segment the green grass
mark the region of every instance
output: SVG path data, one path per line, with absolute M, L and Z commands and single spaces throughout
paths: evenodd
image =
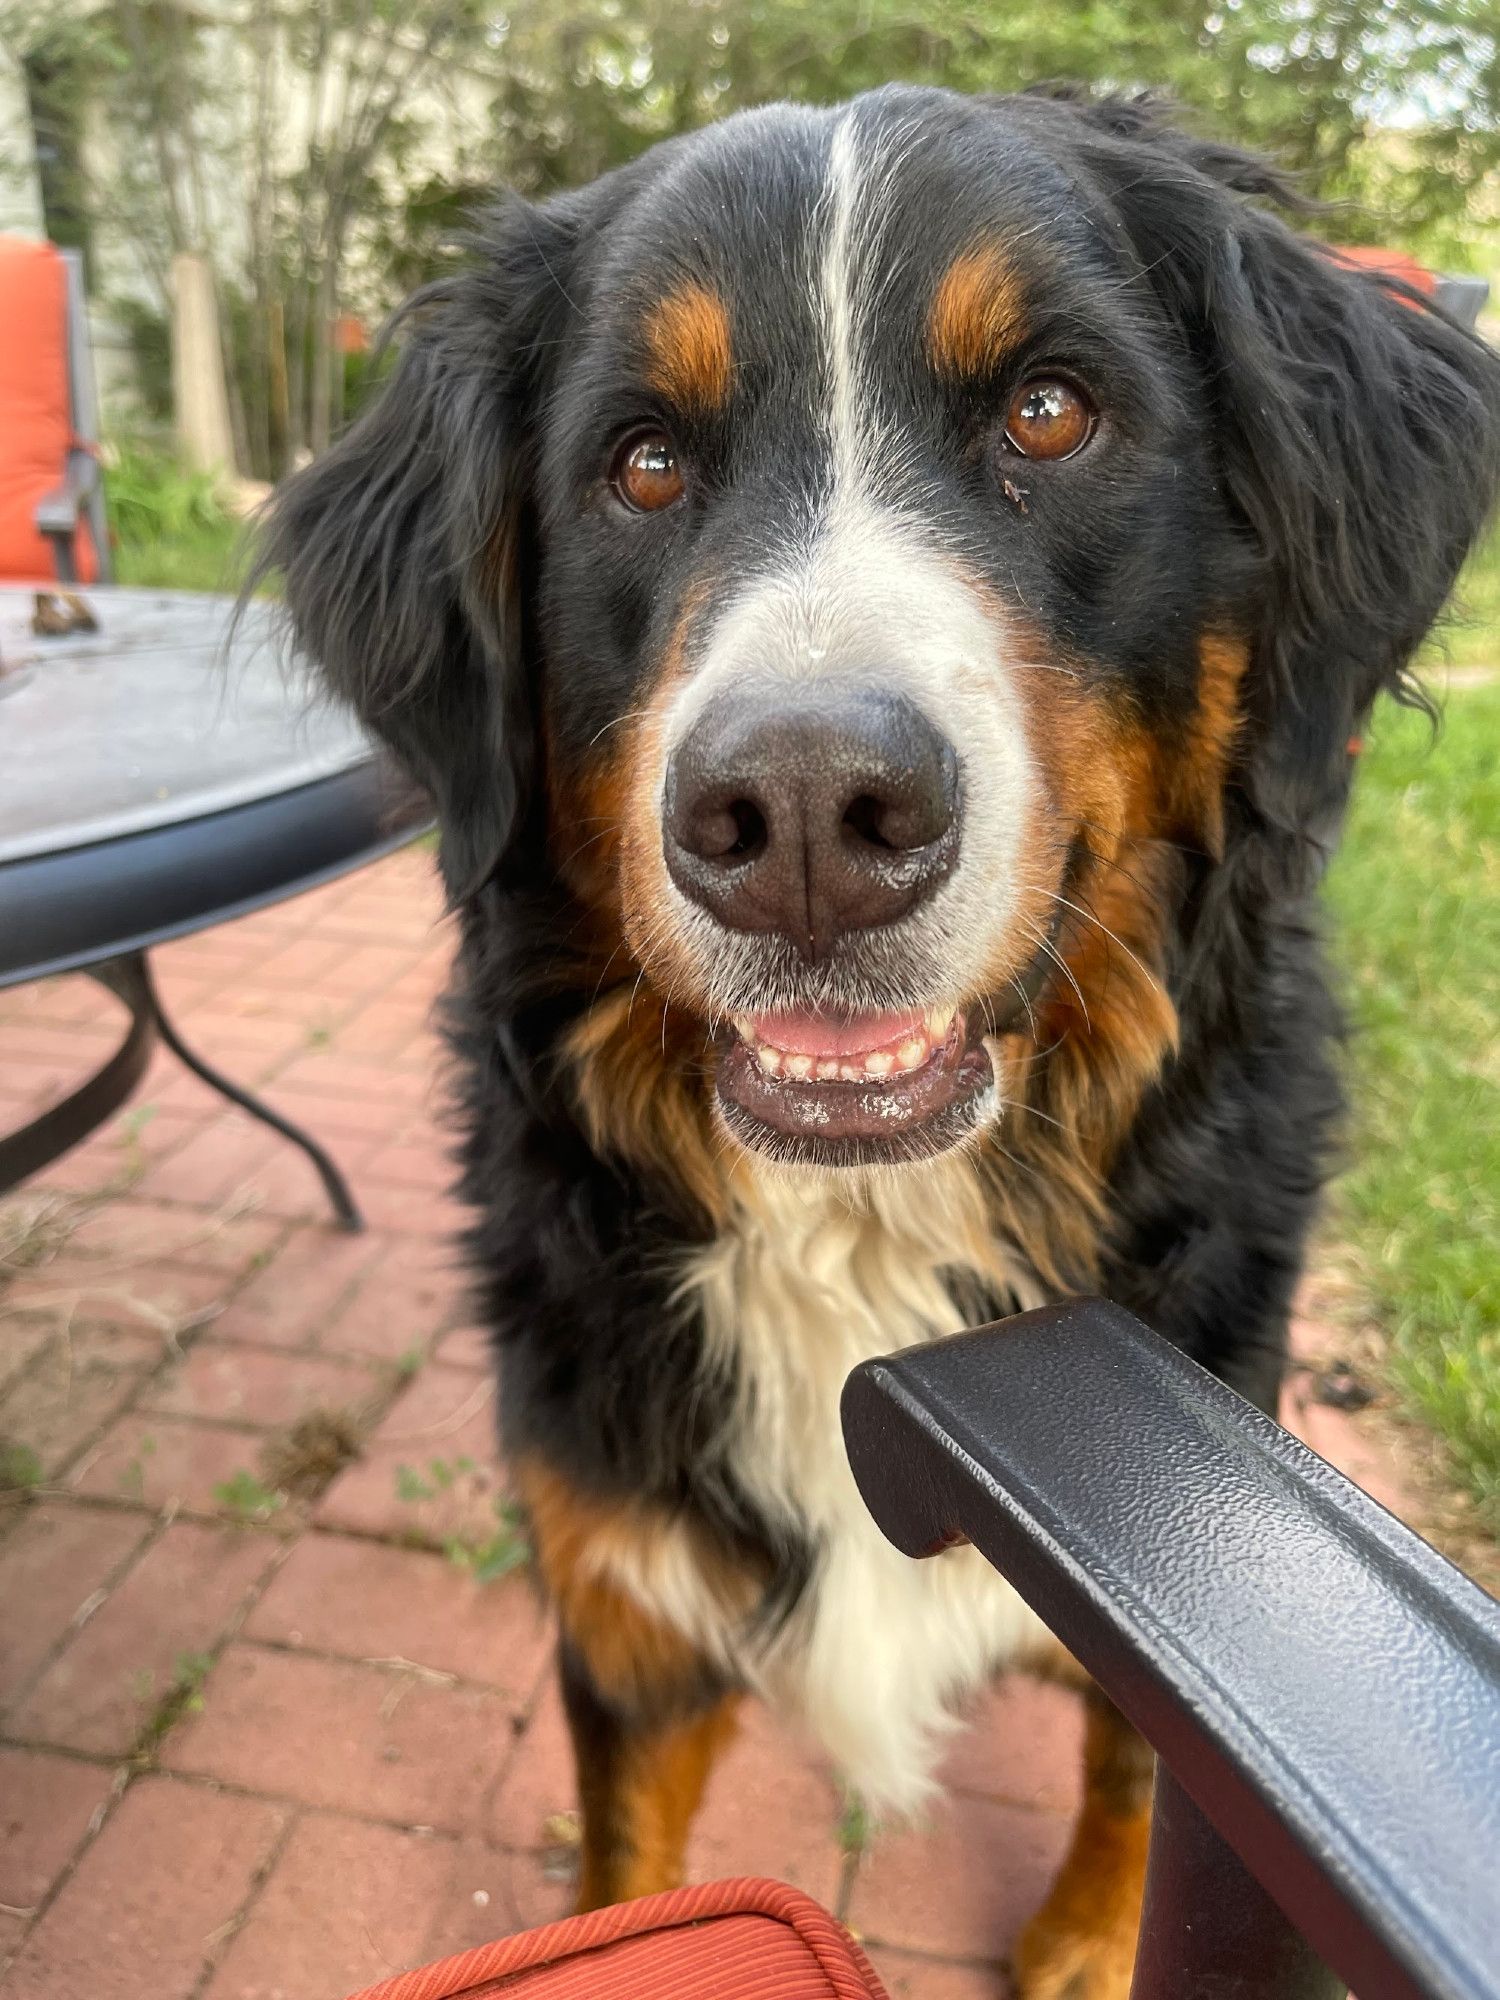
M 1407 1408 L 1440 1433 L 1455 1475 L 1477 1500 L 1491 1529 L 1500 1532 L 1500 963 L 1500 682 L 1453 692 L 1436 742 L 1424 718 L 1385 706 L 1370 734 L 1344 847 L 1329 880 L 1356 1034 L 1349 1058 L 1354 1107 L 1350 1166 L 1340 1185 L 1336 1219 L 1390 1338 L 1393 1381 Z M 1499 628 L 1488 657 L 1500 654 Z
M 1449 614 L 1423 652 L 1422 664 L 1429 669 L 1446 661 L 1455 666 L 1500 666 L 1500 516 L 1486 539 L 1475 549 L 1454 593 Z
M 119 442 L 108 453 L 105 474 L 106 500 L 114 543 L 115 576 L 118 583 L 141 587 L 230 592 L 237 590 L 242 572 L 244 536 L 243 526 L 222 508 L 209 476 L 187 472 L 165 454 L 137 442 Z

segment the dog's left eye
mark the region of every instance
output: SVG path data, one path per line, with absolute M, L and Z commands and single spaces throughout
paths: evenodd
M 1005 416 L 1005 440 L 1012 450 L 1031 460 L 1059 460 L 1073 456 L 1091 439 L 1097 418 L 1094 406 L 1080 390 L 1061 378 L 1035 377 L 1023 383 L 1012 398 Z
M 636 433 L 625 440 L 616 453 L 611 467 L 610 482 L 616 494 L 627 507 L 636 512 L 656 512 L 681 499 L 684 489 L 684 479 L 674 446 L 666 433 L 653 430 Z

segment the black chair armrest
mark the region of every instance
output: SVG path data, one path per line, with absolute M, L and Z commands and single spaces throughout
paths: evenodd
M 859 1367 L 844 1388 L 845 1438 L 861 1493 L 885 1535 L 913 1557 L 967 1538 L 999 1568 L 1155 1748 L 1173 1781 L 1159 1784 L 1146 1921 L 1181 1903 L 1181 1885 L 1217 1834 L 1315 1952 L 1366 2000 L 1493 2000 L 1500 1991 L 1500 1607 L 1315 1454 L 1120 1308 L 1087 1299 L 1029 1314 Z M 1224 1985 L 1161 1970 L 1179 1948 L 1191 1959 L 1207 1940 L 1144 1944 L 1137 1994 L 1326 1992 L 1307 1971 Z

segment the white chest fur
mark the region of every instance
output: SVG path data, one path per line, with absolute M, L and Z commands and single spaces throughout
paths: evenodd
M 839 1420 L 839 1397 L 846 1375 L 861 1360 L 960 1329 L 966 1318 L 954 1295 L 979 1284 L 1020 1306 L 1041 1302 L 1038 1284 L 993 1237 L 971 1160 L 956 1153 L 923 1170 L 857 1180 L 758 1174 L 744 1189 L 729 1229 L 693 1259 L 682 1284 L 703 1315 L 710 1343 L 740 1382 L 738 1477 L 769 1516 L 786 1520 L 814 1542 L 818 1565 L 801 1609 L 768 1650 L 747 1659 L 723 1630 L 716 1634 L 741 1671 L 779 1707 L 792 1709 L 821 1741 L 852 1784 L 875 1806 L 907 1812 L 925 1797 L 953 1701 L 1038 1640 L 1042 1627 L 1012 1590 L 969 1548 L 914 1563 L 887 1545 L 863 1508 L 846 1462 Z

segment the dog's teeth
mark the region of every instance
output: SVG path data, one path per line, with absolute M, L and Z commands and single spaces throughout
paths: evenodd
M 895 1058 L 888 1052 L 872 1052 L 865 1057 L 864 1068 L 867 1075 L 881 1077 L 889 1075 L 895 1066 Z
M 901 1045 L 897 1052 L 897 1060 L 903 1070 L 910 1071 L 920 1067 L 929 1054 L 929 1045 L 925 1039 L 914 1037 Z
M 861 1081 L 865 1073 L 863 1068 L 852 1063 L 840 1063 L 839 1068 L 839 1075 L 842 1080 L 853 1082 Z
M 840 1065 L 837 1059 L 822 1059 L 817 1062 L 816 1069 L 816 1074 L 819 1080 L 836 1080 L 840 1073 Z
M 955 1009 L 951 1007 L 931 1009 L 926 1016 L 926 1024 L 928 1035 L 933 1045 L 941 1044 L 947 1036 L 955 1015 Z
M 755 1038 L 753 1020 L 748 1014 L 735 1014 L 730 1017 L 735 1030 L 743 1040 L 753 1043 Z
M 805 1054 L 791 1054 L 786 1056 L 784 1066 L 787 1074 L 798 1079 L 806 1079 L 812 1076 L 814 1065 L 814 1058 Z
M 758 1045 L 755 1050 L 756 1057 L 763 1071 L 770 1075 L 778 1075 L 782 1065 L 782 1057 L 780 1051 L 766 1045 Z

